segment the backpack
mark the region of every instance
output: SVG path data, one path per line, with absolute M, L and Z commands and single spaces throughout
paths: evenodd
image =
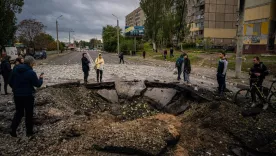
M 178 58 L 176 62 L 176 66 L 179 67 L 181 66 L 182 62 L 183 62 L 181 58 Z

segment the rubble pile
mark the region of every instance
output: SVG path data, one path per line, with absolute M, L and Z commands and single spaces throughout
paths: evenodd
M 110 88 L 110 83 L 108 83 L 108 90 L 102 83 L 101 88 L 93 89 L 97 85 L 91 85 L 89 89 L 82 85 L 71 85 L 66 84 L 49 87 L 39 90 L 36 96 L 36 101 L 34 121 L 38 133 L 30 138 L 25 137 L 25 133 L 24 122 L 18 130 L 18 138 L 12 138 L 8 133 L 8 127 L 11 122 L 15 109 L 13 103 L 9 101 L 0 101 L 0 155 L 101 155 L 105 156 L 114 155 L 163 155 L 167 156 L 226 155 L 272 155 L 276 153 L 275 143 L 276 135 L 275 113 L 269 111 L 263 112 L 256 116 L 250 117 L 243 117 L 240 108 L 229 101 L 219 100 L 215 100 L 209 92 L 200 89 L 196 91 L 192 88 L 179 84 L 136 81 L 125 81 L 121 82 L 114 82 L 114 88 Z

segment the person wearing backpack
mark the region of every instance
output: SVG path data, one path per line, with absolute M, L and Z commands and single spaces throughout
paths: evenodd
M 259 57 L 254 57 L 253 60 L 253 64 L 254 64 L 252 68 L 251 68 L 249 73 L 250 77 L 250 86 L 252 86 L 254 82 L 255 83 L 256 83 L 258 88 L 261 89 L 262 85 L 263 82 L 265 78 L 269 73 L 269 72 L 267 68 L 264 64 L 265 63 L 261 62 Z M 251 107 L 255 107 L 259 104 L 256 101 L 256 97 L 257 89 L 254 87 L 253 86 L 251 93 L 252 100 L 252 104 Z M 268 103 L 264 104 L 263 108 L 265 111 L 268 107 Z M 258 94 L 259 97 L 262 95 Z M 261 97 L 260 99 L 262 99 Z
M 177 79 L 178 81 L 182 79 L 180 77 L 183 70 L 182 71 L 182 67 L 184 60 L 184 54 L 181 54 L 179 58 L 177 59 L 175 67 L 176 69 L 177 67 L 178 75 Z

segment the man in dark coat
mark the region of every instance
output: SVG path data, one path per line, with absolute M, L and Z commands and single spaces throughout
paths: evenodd
M 251 68 L 249 73 L 250 77 L 250 86 L 252 86 L 254 82 L 255 84 L 256 82 L 256 87 L 257 85 L 258 89 L 261 89 L 262 85 L 263 82 L 265 78 L 269 73 L 269 72 L 266 66 L 261 62 L 259 57 L 255 57 L 254 59 L 253 57 L 253 64 L 254 64 L 252 68 Z M 255 107 L 259 104 L 256 101 L 256 92 L 261 100 L 262 98 L 258 91 L 257 93 L 257 88 L 255 87 L 253 87 L 251 93 L 252 100 L 252 104 L 251 107 Z M 263 107 L 264 111 L 265 110 L 268 108 L 268 104 L 265 104 Z
M 10 60 L 10 56 L 5 56 L 2 61 L 1 64 L 1 72 L 3 77 L 4 83 L 4 90 L 6 96 L 8 94 L 7 90 L 9 78 L 12 70 L 11 67 Z
M 121 63 L 122 61 L 124 65 L 124 53 L 122 52 L 121 51 L 119 55 L 120 61 L 120 65 Z
M 83 56 L 81 60 L 82 62 L 82 69 L 84 73 L 84 83 L 87 84 L 88 80 L 88 79 L 90 68 L 89 66 L 90 62 L 87 57 L 87 54 L 85 53 L 83 53 Z
M 26 135 L 31 137 L 34 133 L 33 128 L 33 119 L 34 99 L 34 95 L 35 91 L 34 87 L 41 87 L 43 83 L 43 74 L 41 74 L 39 78 L 37 76 L 32 67 L 33 67 L 35 63 L 35 59 L 31 56 L 27 56 L 26 55 L 24 64 L 20 64 L 15 67 L 11 75 L 10 81 L 9 84 L 11 87 L 14 94 L 14 99 L 16 111 L 13 118 L 12 122 L 10 135 L 14 137 L 17 137 L 16 131 L 25 113 Z

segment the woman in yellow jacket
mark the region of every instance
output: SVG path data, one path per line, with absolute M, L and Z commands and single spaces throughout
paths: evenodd
M 95 61 L 96 70 L 97 76 L 97 82 L 102 82 L 102 78 L 104 66 L 104 60 L 101 53 L 99 53 L 99 54 Z

